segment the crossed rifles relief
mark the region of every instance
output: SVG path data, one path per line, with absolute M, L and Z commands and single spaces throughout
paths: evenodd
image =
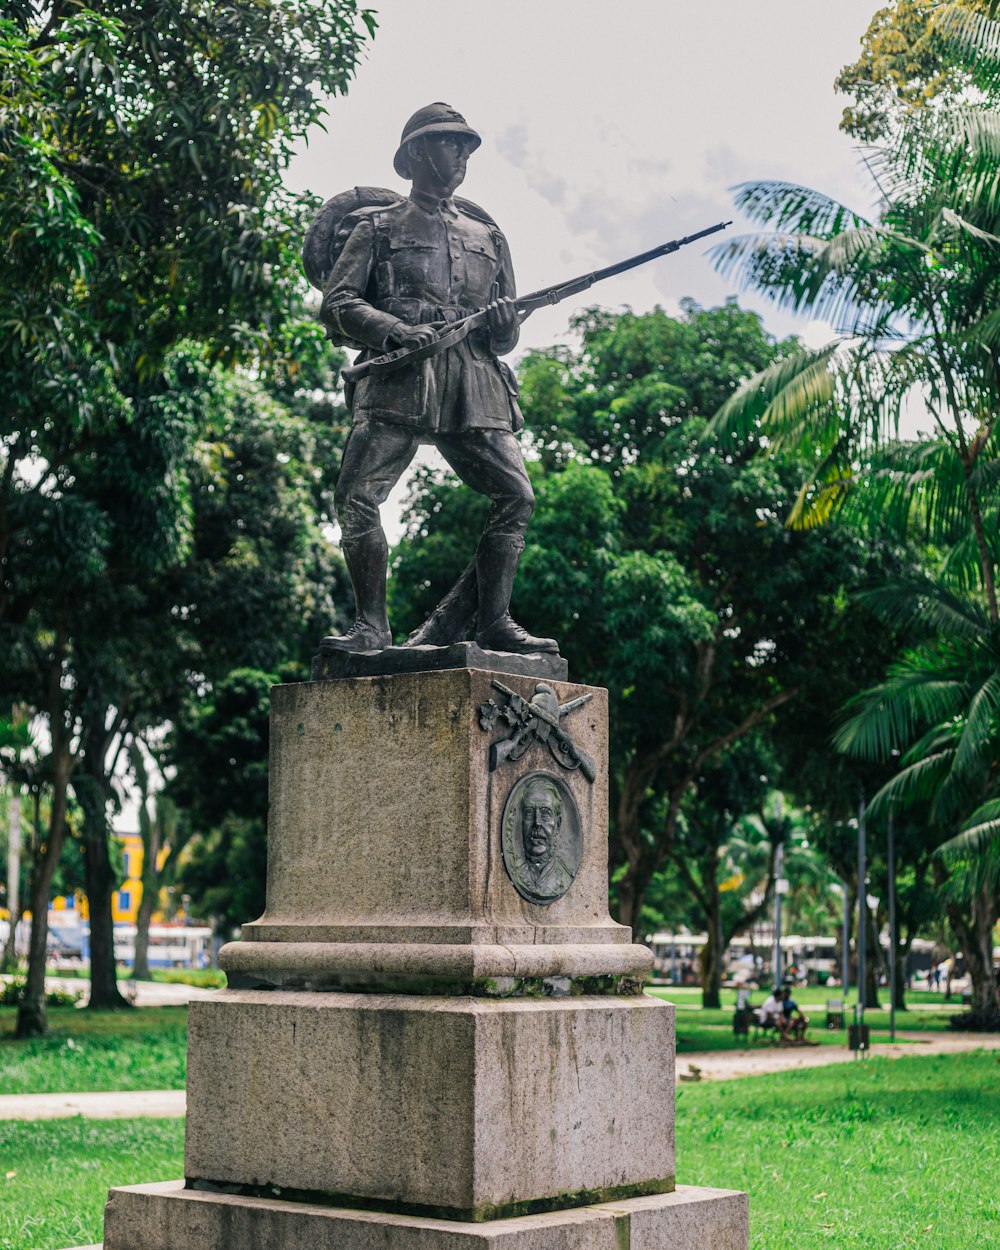
M 506 761 L 516 761 L 523 757 L 535 742 L 546 745 L 556 762 L 565 770 L 579 769 L 589 782 L 593 783 L 596 773 L 593 759 L 574 744 L 570 736 L 561 726 L 561 719 L 593 698 L 592 694 L 586 694 L 560 705 L 552 688 L 544 683 L 536 684 L 534 696 L 529 701 L 499 681 L 494 680 L 490 683 L 506 700 L 502 707 L 492 697 L 479 707 L 479 718 L 482 729 L 491 732 L 500 721 L 509 727 L 508 735 L 490 745 L 489 767 L 492 772 Z

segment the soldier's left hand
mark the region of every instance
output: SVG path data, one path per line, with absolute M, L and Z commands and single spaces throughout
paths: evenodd
M 494 301 L 487 306 L 489 330 L 499 338 L 508 338 L 512 335 L 518 324 L 518 319 L 516 301 L 510 297 L 504 297 Z

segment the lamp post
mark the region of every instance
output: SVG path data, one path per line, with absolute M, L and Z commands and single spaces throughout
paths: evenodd
M 846 1009 L 846 998 L 849 986 L 849 941 L 850 919 L 849 889 L 847 880 L 843 880 L 841 884 L 842 892 L 841 972 L 841 984 Z
M 866 990 L 866 923 L 867 901 L 866 874 L 865 821 L 865 801 L 862 795 L 859 805 L 858 828 L 858 925 L 857 940 L 858 970 L 857 975 L 858 999 L 855 1011 L 856 1029 L 856 1053 L 860 1054 L 864 1048 L 864 1017 Z
M 781 839 L 778 844 L 775 857 L 775 894 L 773 968 L 773 984 L 781 985 L 783 971 L 781 943 L 782 929 L 782 905 L 783 897 L 788 891 L 788 881 L 783 875 L 784 846 L 783 831 L 783 794 L 777 793 L 775 804 L 775 811 L 777 827 L 776 834 Z
M 896 977 L 896 949 L 895 884 L 894 809 L 890 802 L 887 835 L 889 931 L 889 981 L 890 1003 L 890 1040 L 895 1041 L 895 999 Z

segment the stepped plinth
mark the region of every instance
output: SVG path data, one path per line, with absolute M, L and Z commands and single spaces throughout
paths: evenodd
M 266 911 L 220 953 L 230 988 L 191 1004 L 185 1180 L 111 1191 L 106 1217 L 105 1250 L 480 1250 L 748 1250 L 746 1196 L 674 1185 L 674 1008 L 640 993 L 653 959 L 607 911 L 607 693 L 556 679 L 551 658 L 483 669 L 483 654 L 467 648 L 448 666 L 413 672 L 411 658 L 365 659 L 366 676 L 319 664 L 319 680 L 272 691 L 268 870 Z

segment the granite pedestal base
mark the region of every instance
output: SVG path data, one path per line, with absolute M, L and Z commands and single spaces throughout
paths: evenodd
M 278 991 L 223 991 L 217 998 L 191 1003 L 185 1171 L 189 1184 L 238 1189 L 243 1195 L 288 1197 L 467 1221 L 506 1217 L 600 1200 L 671 1191 L 674 1185 L 674 1007 L 648 997 L 520 998 L 507 1000 Z
M 748 1209 L 746 1195 L 730 1191 L 684 1186 L 669 1194 L 589 1206 L 572 1210 L 480 1223 L 461 1222 L 333 1208 L 319 1205 L 193 1191 L 176 1182 L 110 1190 L 106 1213 L 104 1250 L 746 1250 L 748 1239 Z
M 747 1199 L 741 1193 L 674 1187 L 674 1008 L 640 993 L 653 956 L 607 914 L 607 692 L 566 682 L 559 657 L 489 657 L 463 646 L 436 650 L 424 672 L 413 654 L 322 658 L 314 681 L 272 691 L 266 909 L 219 956 L 231 988 L 190 1006 L 185 1182 L 111 1190 L 103 1250 L 748 1250 Z M 551 839 L 548 859 L 525 843 L 529 819 L 532 841 Z
M 576 992 L 637 992 L 652 969 L 652 955 L 607 914 L 607 694 L 603 690 L 547 679 L 559 703 L 588 699 L 565 717 L 564 730 L 597 768 L 593 781 L 540 740 L 494 770 L 490 766 L 490 744 L 511 731 L 503 717 L 487 732 L 480 709 L 507 701 L 494 680 L 528 702 L 539 684 L 531 677 L 456 667 L 442 671 L 388 674 L 275 687 L 271 699 L 267 910 L 219 954 L 233 987 L 492 995 L 543 992 L 562 983 Z M 499 832 L 506 798 L 519 778 L 542 769 L 560 777 L 574 797 L 581 824 L 581 862 L 569 891 L 547 906 L 530 902 L 514 888 L 504 863 Z

